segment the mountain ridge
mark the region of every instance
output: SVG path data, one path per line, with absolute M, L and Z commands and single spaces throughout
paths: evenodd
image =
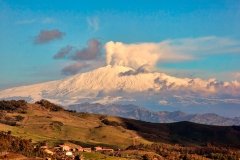
M 79 112 L 83 112 L 101 114 L 124 117 L 125 118 L 131 118 L 133 119 L 156 123 L 166 123 L 173 122 L 186 121 L 198 123 L 202 124 L 215 125 L 223 126 L 240 125 L 240 117 L 235 117 L 231 118 L 220 116 L 216 114 L 212 113 L 196 114 L 188 114 L 184 112 L 180 111 L 171 111 L 173 112 L 165 111 L 151 111 L 145 108 L 141 107 L 131 104 L 126 105 L 116 104 L 109 104 L 105 105 L 97 103 L 93 104 L 87 103 L 83 103 L 81 104 L 77 104 L 68 106 L 67 108 L 73 110 L 75 110 Z

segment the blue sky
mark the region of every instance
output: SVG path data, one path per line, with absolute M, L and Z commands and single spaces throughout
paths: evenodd
M 0 0 L 0 62 L 1 66 L 0 73 L 0 89 L 21 85 L 57 79 L 64 77 L 61 73 L 62 68 L 67 64 L 72 62 L 69 60 L 56 60 L 52 58 L 60 49 L 67 45 L 71 45 L 81 48 L 85 47 L 88 40 L 94 38 L 99 40 L 103 44 L 109 41 L 118 41 L 126 43 L 159 42 L 168 40 L 175 41 L 179 39 L 189 38 L 196 39 L 200 37 L 205 37 L 214 36 L 216 40 L 224 39 L 224 43 L 216 43 L 212 50 L 201 50 L 190 53 L 199 58 L 188 61 L 166 62 L 158 63 L 157 67 L 161 70 L 180 76 L 195 76 L 203 78 L 215 77 L 221 80 L 233 80 L 239 78 L 233 75 L 239 75 L 240 69 L 240 44 L 240 1 L 234 0 L 197 0 L 193 1 L 189 0 L 173 0 L 169 1 L 152 0 L 151 2 L 147 0 L 131 1 L 124 0 L 118 1 L 105 0 L 101 1 L 53 0 L 50 1 L 46 0 Z M 53 30 L 54 28 L 64 34 L 61 38 L 42 44 L 35 44 L 34 40 L 41 30 Z M 208 47 L 206 44 L 200 44 L 201 48 Z M 231 45 L 227 45 L 229 41 L 231 41 Z

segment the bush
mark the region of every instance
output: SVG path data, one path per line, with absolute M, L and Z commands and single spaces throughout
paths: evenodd
M 14 121 L 0 120 L 0 123 L 12 126 L 17 126 L 17 123 Z
M 48 101 L 43 99 L 44 100 L 41 100 L 34 103 L 40 105 L 43 107 L 50 110 L 51 111 L 56 111 L 54 112 L 63 110 L 63 108 L 62 107 Z
M 19 115 L 18 115 L 15 117 L 16 121 L 21 121 L 25 118 L 23 116 Z
M 65 125 L 61 122 L 57 121 L 54 121 L 50 124 L 56 126 L 62 126 Z
M 15 101 L 17 100 L 13 100 L 7 101 L 4 100 L 0 101 L 0 110 L 10 111 L 14 111 L 18 110 L 19 111 L 26 110 L 27 108 L 27 102 L 23 100 L 19 100 Z
M 119 123 L 114 121 L 110 121 L 107 119 L 102 119 L 104 120 L 100 121 L 106 125 L 115 126 L 116 127 L 117 126 L 121 126 L 121 124 L 119 124 Z

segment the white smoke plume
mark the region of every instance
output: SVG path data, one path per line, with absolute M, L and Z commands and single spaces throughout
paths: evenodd
M 121 42 L 115 42 L 111 41 L 107 43 L 106 43 L 105 47 L 106 53 L 106 61 L 107 65 L 118 65 L 130 67 L 136 69 L 140 67 L 145 65 L 153 67 L 157 64 L 158 61 L 172 61 L 187 60 L 192 59 L 192 57 L 188 55 L 180 54 L 176 53 L 173 49 L 169 44 L 164 42 L 156 43 L 149 43 L 129 44 L 125 44 Z

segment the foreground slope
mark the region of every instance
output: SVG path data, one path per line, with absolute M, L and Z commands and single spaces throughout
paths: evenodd
M 190 146 L 193 145 L 199 145 L 203 146 L 210 144 L 217 146 L 240 148 L 240 127 L 236 126 L 226 127 L 203 125 L 189 122 L 169 123 L 152 123 L 129 119 L 100 115 L 70 112 L 62 109 L 54 109 L 44 106 L 43 103 L 28 104 L 24 111 L 19 111 L 15 109 L 8 111 L 1 106 L 1 113 L 5 119 L 0 120 L 0 130 L 12 131 L 13 135 L 34 139 L 34 141 L 41 141 L 45 140 L 54 142 L 59 141 L 64 141 L 64 140 L 87 144 L 101 144 L 123 148 L 137 143 L 150 144 L 154 142 L 162 142 L 172 144 L 177 144 Z M 8 121 L 17 121 L 17 123 L 8 123 Z M 24 118 L 15 118 L 20 116 Z

